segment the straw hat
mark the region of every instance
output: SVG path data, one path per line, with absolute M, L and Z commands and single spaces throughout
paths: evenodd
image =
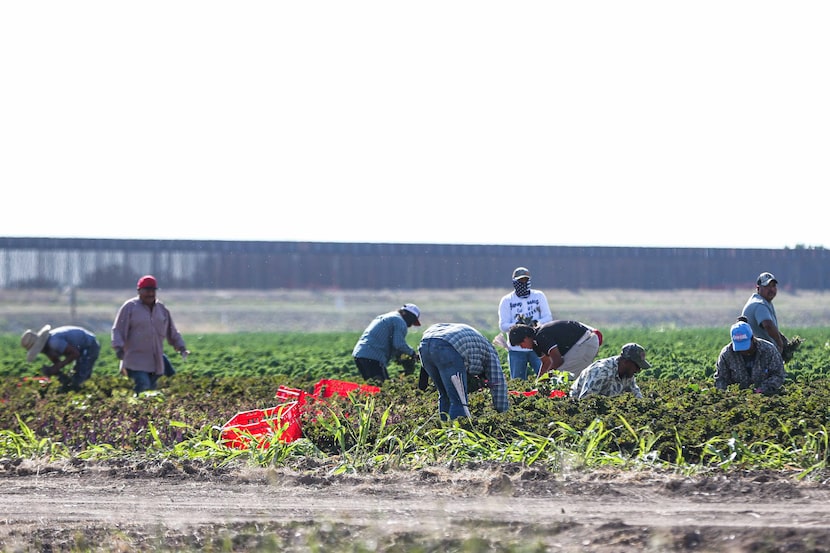
M 51 327 L 49 324 L 45 325 L 36 333 L 30 329 L 27 329 L 23 334 L 21 338 L 21 346 L 28 350 L 27 357 L 27 362 L 31 363 L 35 360 L 37 356 L 44 348 L 48 340 Z

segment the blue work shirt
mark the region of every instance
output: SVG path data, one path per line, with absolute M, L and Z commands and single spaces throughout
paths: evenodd
M 415 356 L 415 350 L 408 345 L 405 339 L 408 331 L 407 324 L 399 312 L 394 311 L 377 316 L 364 331 L 355 346 L 352 353 L 353 357 L 378 361 L 383 367 L 387 367 L 389 362 L 394 356 L 405 354 Z

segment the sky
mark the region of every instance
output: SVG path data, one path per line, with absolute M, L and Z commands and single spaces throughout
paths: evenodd
M 279 2 L 154 1 L 140 2 L 82 1 L 0 2 L 0 178 L 5 197 L 0 236 L 404 243 L 745 248 L 830 247 L 824 194 L 830 181 L 830 2 L 712 1 L 419 1 Z

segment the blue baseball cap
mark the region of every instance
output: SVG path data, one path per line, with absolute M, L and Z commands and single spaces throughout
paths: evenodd
M 746 351 L 750 349 L 753 334 L 750 325 L 745 322 L 736 322 L 731 328 L 731 337 L 733 345 L 733 349 L 736 351 Z

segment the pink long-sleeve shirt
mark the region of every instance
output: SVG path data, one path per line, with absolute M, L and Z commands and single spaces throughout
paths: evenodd
M 124 352 L 123 366 L 127 369 L 162 375 L 164 371 L 163 350 L 165 340 L 178 351 L 185 349 L 185 342 L 175 325 L 168 309 L 158 300 L 152 309 L 141 302 L 139 298 L 135 297 L 127 301 L 119 308 L 112 328 L 111 339 L 113 349 L 123 348 Z

